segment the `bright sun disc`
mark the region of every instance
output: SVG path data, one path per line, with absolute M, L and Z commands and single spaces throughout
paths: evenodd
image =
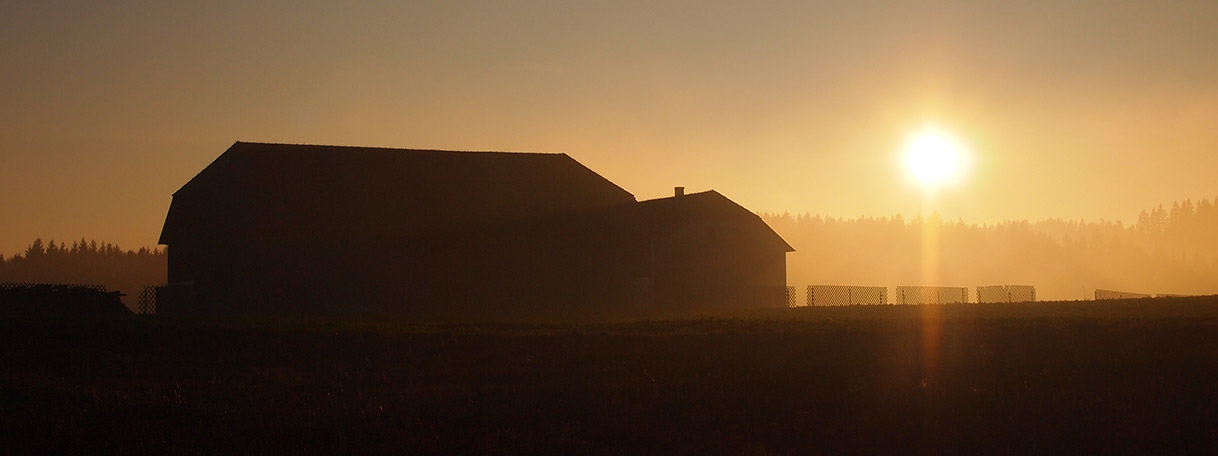
M 950 137 L 932 130 L 924 130 L 912 136 L 906 146 L 905 153 L 905 164 L 912 177 L 924 186 L 933 187 L 958 179 L 962 172 L 964 157 L 963 149 L 957 141 Z

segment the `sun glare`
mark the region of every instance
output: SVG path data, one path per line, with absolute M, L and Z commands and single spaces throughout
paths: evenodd
M 928 188 L 936 188 L 955 181 L 962 177 L 966 158 L 964 149 L 960 142 L 951 136 L 939 131 L 929 129 L 925 129 L 912 134 L 905 147 L 905 165 L 912 178 L 920 184 Z

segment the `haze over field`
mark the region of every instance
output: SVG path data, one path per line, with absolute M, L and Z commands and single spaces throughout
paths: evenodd
M 788 285 L 797 286 L 799 299 L 806 300 L 806 285 L 900 286 L 913 284 L 969 287 L 972 294 L 977 286 L 1004 284 L 1034 285 L 1038 300 L 1066 300 L 1093 299 L 1097 288 L 1147 294 L 1218 294 L 1218 209 L 1209 198 L 1197 202 L 1187 201 L 1142 212 L 1134 225 L 1058 220 L 979 225 L 932 216 L 907 220 L 897 217 L 839 219 L 805 215 L 763 214 L 762 219 L 790 242 L 803 248 L 787 256 Z
M 1135 222 L 1140 210 L 1171 202 L 1212 197 L 1218 161 L 1218 59 L 1218 4 L 1206 1 L 1073 3 L 1049 2 L 608 2 L 407 2 L 256 4 L 241 2 L 13 2 L 0 6 L 0 57 L 7 63 L 0 77 L 0 139 L 4 178 L 0 180 L 0 253 L 19 253 L 33 239 L 99 238 L 130 248 L 155 244 L 172 192 L 236 140 L 442 149 L 565 152 L 643 199 L 669 195 L 674 184 L 695 191 L 714 188 L 754 211 L 843 217 L 939 214 L 945 219 L 978 223 L 1055 218 Z M 906 175 L 902 154 L 910 135 L 929 124 L 957 139 L 970 162 L 954 183 L 931 193 Z

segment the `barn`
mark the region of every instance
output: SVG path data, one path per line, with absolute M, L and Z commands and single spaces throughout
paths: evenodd
M 643 201 L 564 154 L 470 152 L 237 142 L 174 193 L 159 242 L 168 249 L 168 281 L 190 293 L 174 293 L 181 300 L 161 310 L 205 314 L 274 313 L 383 313 L 452 317 L 570 316 L 652 310 L 770 307 L 784 306 L 785 254 L 794 250 L 756 215 L 714 191 Z

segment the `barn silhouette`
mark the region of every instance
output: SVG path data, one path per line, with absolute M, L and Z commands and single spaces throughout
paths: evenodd
M 173 293 L 178 302 L 162 303 L 161 313 L 390 313 L 423 316 L 556 316 L 631 312 L 638 309 L 679 310 L 784 306 L 786 253 L 794 250 L 756 215 L 714 191 L 643 201 L 564 154 L 470 152 L 237 142 L 175 193 L 158 243 L 168 246 L 168 281 L 190 291 Z

